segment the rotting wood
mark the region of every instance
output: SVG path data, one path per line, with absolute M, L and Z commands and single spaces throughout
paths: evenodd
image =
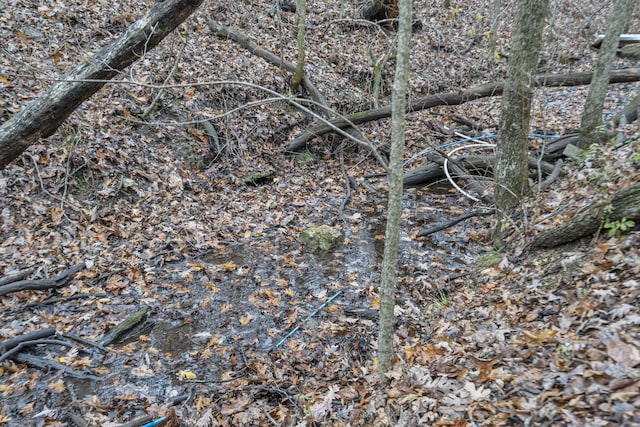
M 482 98 L 502 95 L 505 82 L 498 82 L 485 84 L 456 93 L 436 94 L 414 100 L 408 103 L 407 108 L 408 113 L 445 105 L 458 105 Z M 391 113 L 391 106 L 381 107 L 381 108 L 353 113 L 343 118 L 332 120 L 331 125 L 321 124 L 306 130 L 287 145 L 286 151 L 295 151 L 304 147 L 309 140 L 335 131 L 333 127 L 342 128 L 390 117 Z M 590 83 L 593 73 L 569 73 L 567 74 L 546 74 L 537 76 L 535 80 L 535 87 L 566 87 L 586 85 Z M 628 68 L 611 71 L 609 83 L 635 82 L 640 80 L 640 68 Z
M 61 287 L 67 284 L 74 274 L 85 268 L 85 262 L 74 266 L 63 272 L 57 276 L 51 279 L 33 280 L 22 280 L 4 285 L 0 286 L 0 296 L 7 295 L 5 294 L 26 290 L 43 290 Z
M 124 34 L 92 56 L 89 61 L 82 63 L 25 108 L 0 126 L 0 169 L 4 168 L 41 137 L 45 138 L 51 136 L 70 114 L 83 102 L 95 93 L 119 72 L 141 58 L 197 9 L 202 0 L 167 0 L 158 2 L 142 17 L 132 24 Z
M 554 247 L 594 234 L 600 230 L 605 220 L 617 221 L 623 219 L 640 220 L 640 182 L 613 193 L 608 200 L 595 202 L 573 216 L 567 222 L 551 227 L 536 236 L 533 242 L 533 247 Z
M 119 324 L 113 328 L 105 335 L 100 343 L 100 345 L 105 347 L 115 342 L 123 339 L 127 336 L 130 336 L 143 330 L 149 324 L 148 317 L 148 312 L 146 308 L 142 308 L 131 315 Z

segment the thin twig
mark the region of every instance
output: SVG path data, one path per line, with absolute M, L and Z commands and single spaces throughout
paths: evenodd
M 351 197 L 351 189 L 350 180 L 344 166 L 344 144 L 340 142 L 339 151 L 339 157 L 340 169 L 345 179 L 345 196 L 342 201 L 339 210 L 339 214 L 341 217 L 343 213 L 346 206 L 349 202 Z
M 54 339 L 40 339 L 36 340 L 26 341 L 21 342 L 16 346 L 11 349 L 0 355 L 0 363 L 8 359 L 12 359 L 14 355 L 21 352 L 21 350 L 25 347 L 44 344 L 59 345 L 71 348 L 77 348 L 72 343 L 65 341 Z
M 296 333 L 305 323 L 327 306 L 344 291 L 340 290 L 320 306 L 313 312 L 309 315 L 298 325 L 292 330 L 282 339 L 274 346 L 273 350 L 275 350 L 282 346 L 286 340 Z
M 143 112 L 141 118 L 146 118 L 153 109 L 165 91 L 164 86 L 168 84 L 169 80 L 173 77 L 178 68 L 178 66 L 186 48 L 187 44 L 187 40 L 183 37 L 179 31 L 178 32 L 182 40 L 182 45 L 177 55 L 174 63 L 172 68 L 165 79 L 162 86 L 163 86 L 157 93 L 152 101 Z

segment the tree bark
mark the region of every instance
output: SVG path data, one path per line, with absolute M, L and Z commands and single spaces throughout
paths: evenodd
M 595 233 L 600 230 L 605 220 L 617 221 L 623 218 L 636 221 L 640 220 L 640 182 L 616 192 L 607 200 L 594 203 L 572 217 L 565 223 L 552 227 L 536 236 L 533 243 L 533 247 L 543 247 L 547 248 L 561 245 Z
M 115 41 L 98 52 L 87 62 L 83 63 L 67 74 L 63 80 L 55 84 L 44 94 L 30 104 L 19 113 L 0 126 L 0 169 L 4 168 L 13 160 L 20 156 L 28 147 L 39 139 L 51 136 L 69 115 L 83 102 L 99 90 L 108 80 L 140 58 L 155 46 L 198 8 L 202 0 L 167 0 L 156 3 L 150 10 Z
M 631 18 L 631 14 L 635 0 L 615 0 L 605 35 L 601 45 L 592 82 L 590 86 L 581 120 L 579 147 L 586 148 L 590 145 L 606 139 L 606 134 L 600 131 L 603 123 L 602 116 L 604 100 L 606 95 L 608 77 L 615 57 L 620 35 Z
M 406 109 L 407 113 L 444 105 L 457 105 L 483 98 L 502 95 L 506 82 L 495 82 L 481 85 L 455 93 L 448 93 L 432 95 L 409 102 Z M 593 73 L 569 73 L 567 74 L 545 74 L 535 77 L 533 84 L 537 87 L 564 87 L 588 85 L 591 81 Z M 390 117 L 392 110 L 391 105 L 381 108 L 353 113 L 343 118 L 332 120 L 331 125 L 340 128 L 347 128 L 351 126 Z M 288 144 L 286 148 L 289 151 L 296 151 L 305 146 L 307 142 L 315 137 L 334 132 L 334 127 L 323 124 L 310 128 Z M 609 83 L 635 82 L 640 80 L 640 68 L 628 68 L 619 70 L 612 70 L 609 77 Z
M 390 158 L 388 170 L 389 182 L 389 191 L 384 251 L 381 269 L 380 298 L 380 310 L 378 344 L 378 363 L 380 380 L 384 385 L 388 380 L 385 375 L 390 370 L 394 353 L 393 348 L 393 340 L 395 333 L 394 309 L 395 305 L 395 285 L 402 211 L 402 200 L 403 186 L 402 167 L 405 133 L 405 124 L 406 100 L 411 40 L 411 0 L 399 0 L 399 19 L 397 45 L 397 57 L 392 98 L 392 132 Z
M 519 0 L 517 4 L 517 13 L 508 67 L 508 78 L 503 101 L 496 149 L 497 161 L 494 176 L 496 182 L 494 195 L 497 215 L 496 228 L 494 235 L 494 246 L 501 248 L 503 244 L 501 237 L 506 218 L 511 217 L 514 210 L 518 208 L 521 200 L 528 190 L 528 139 L 531 105 L 535 75 L 539 53 L 542 43 L 542 35 L 548 0 Z
M 300 89 L 302 81 L 304 77 L 304 70 L 306 46 L 305 44 L 306 26 L 306 10 L 307 12 L 306 0 L 298 0 L 296 9 L 297 17 L 297 30 L 296 39 L 298 47 L 298 53 L 296 67 L 294 75 L 292 79 L 291 86 L 293 91 L 296 92 Z

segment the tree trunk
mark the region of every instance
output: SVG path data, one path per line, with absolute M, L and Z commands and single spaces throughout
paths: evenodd
M 296 92 L 300 89 L 304 76 L 304 69 L 306 45 L 305 46 L 306 23 L 306 0 L 298 0 L 296 9 L 297 11 L 297 37 L 296 37 L 298 48 L 298 53 L 295 73 L 292 79 L 291 87 L 294 92 Z
M 402 172 L 402 167 L 405 133 L 405 123 L 407 87 L 409 68 L 411 37 L 411 0 L 399 0 L 399 20 L 397 46 L 397 57 L 392 98 L 392 136 L 390 158 L 388 170 L 389 180 L 389 189 L 385 243 L 381 271 L 380 296 L 380 309 L 378 347 L 378 361 L 380 381 L 385 384 L 387 380 L 385 375 L 391 367 L 393 355 L 393 340 L 395 333 L 394 307 L 395 303 L 395 286 L 402 208 L 403 179 Z
M 624 219 L 636 221 L 640 220 L 640 182 L 631 186 L 616 192 L 607 200 L 594 203 L 573 216 L 566 222 L 541 233 L 534 238 L 533 247 L 553 247 L 576 240 L 583 237 L 594 234 L 600 230 L 606 220 L 617 221 Z
M 601 142 L 603 134 L 601 130 L 603 122 L 602 118 L 603 106 L 607 88 L 608 78 L 616 52 L 620 35 L 630 19 L 635 0 L 615 0 L 605 35 L 601 44 L 600 51 L 596 65 L 593 79 L 590 86 L 585 105 L 585 109 L 581 118 L 580 137 L 578 147 L 585 148 L 594 143 Z
M 381 22 L 385 25 L 391 28 L 397 28 L 395 21 L 399 16 L 399 2 L 396 0 L 371 0 L 365 4 L 362 10 L 362 17 L 367 20 L 374 22 Z
M 40 138 L 50 137 L 69 115 L 83 102 L 99 90 L 108 80 L 140 58 L 157 44 L 197 9 L 202 0 L 166 0 L 157 3 L 141 18 L 131 25 L 129 29 L 115 41 L 95 54 L 90 60 L 78 66 L 41 96 L 30 104 L 19 113 L 0 126 L 0 170 L 6 166 Z
M 506 84 L 499 127 L 499 135 L 496 148 L 497 158 L 495 173 L 495 198 L 497 217 L 496 231 L 494 235 L 494 244 L 498 247 L 502 247 L 501 234 L 505 218 L 509 217 L 519 204 L 521 199 L 528 190 L 527 168 L 528 146 L 528 134 L 530 118 L 531 101 L 539 53 L 542 42 L 542 33 L 548 0 L 518 0 L 516 21 L 513 34 L 508 71 L 508 79 Z

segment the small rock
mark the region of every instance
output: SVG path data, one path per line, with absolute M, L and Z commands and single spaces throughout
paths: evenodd
M 340 231 L 332 227 L 325 225 L 315 226 L 308 228 L 300 234 L 299 239 L 304 245 L 312 249 L 329 250 L 343 243 L 344 237 Z

